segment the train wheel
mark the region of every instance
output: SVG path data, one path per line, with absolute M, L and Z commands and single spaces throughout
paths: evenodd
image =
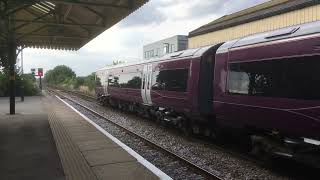
M 251 151 L 248 153 L 250 154 L 261 160 L 266 163 L 268 163 L 272 156 L 271 154 L 272 150 L 272 146 L 269 144 L 265 142 L 265 138 L 258 136 L 251 136 Z
M 161 112 L 157 112 L 156 115 L 156 122 L 160 124 L 161 124 L 161 123 L 164 119 L 164 118 Z

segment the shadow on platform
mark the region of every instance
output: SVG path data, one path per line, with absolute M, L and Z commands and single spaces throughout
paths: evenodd
M 17 115 L 8 115 L 9 109 L 9 98 L 0 98 L 0 179 L 7 180 L 51 180 L 64 180 L 65 178 L 55 144 L 48 121 L 48 114 L 44 104 L 41 100 L 42 97 L 26 97 L 25 102 L 19 102 L 20 98 L 17 98 L 16 105 L 16 109 Z

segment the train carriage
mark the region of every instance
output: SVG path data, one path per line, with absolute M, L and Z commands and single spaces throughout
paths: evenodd
M 320 21 L 310 23 L 255 35 L 215 45 L 173 53 L 153 60 L 115 66 L 102 69 L 97 72 L 102 86 L 97 91 L 99 100 L 115 106 L 149 116 L 161 121 L 169 122 L 184 129 L 189 128 L 192 132 L 217 135 L 217 129 L 227 129 L 233 131 L 245 132 L 250 138 L 255 149 L 257 144 L 264 149 L 273 149 L 271 153 L 288 157 L 300 156 L 301 152 L 294 151 L 298 149 L 308 150 L 319 153 L 320 139 L 320 77 L 318 73 L 320 69 Z

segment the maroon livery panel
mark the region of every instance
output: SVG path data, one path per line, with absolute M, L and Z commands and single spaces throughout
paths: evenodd
M 263 143 L 275 141 L 287 148 L 288 144 L 306 144 L 314 146 L 319 152 L 320 137 L 320 21 L 306 24 L 259 34 L 215 45 L 173 53 L 154 60 L 108 67 L 97 71 L 97 78 L 102 86 L 97 89 L 97 94 L 99 101 L 126 110 L 132 111 L 144 116 L 176 125 L 184 129 L 190 129 L 195 133 L 213 134 L 218 138 L 218 129 L 226 129 L 245 132 L 252 140 L 254 145 L 257 139 Z M 292 151 L 282 152 L 272 152 L 292 157 Z M 276 147 L 273 149 L 281 149 L 284 147 Z

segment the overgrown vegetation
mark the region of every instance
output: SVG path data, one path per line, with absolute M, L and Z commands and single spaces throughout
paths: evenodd
M 113 66 L 121 64 L 126 63 L 126 61 L 118 60 L 114 60 L 112 64 L 107 66 Z
M 75 73 L 70 67 L 63 65 L 59 65 L 54 68 L 54 69 L 47 71 L 44 78 L 45 83 L 50 86 L 60 87 L 61 88 L 75 90 L 79 90 L 84 92 L 93 94 L 95 89 L 97 85 L 98 84 L 95 83 L 100 81 L 96 81 L 95 73 L 93 73 L 87 76 L 83 77 L 77 77 Z M 125 63 L 125 61 L 119 60 L 114 60 L 111 65 L 107 66 L 112 66 Z
M 29 74 L 20 75 L 19 73 L 19 69 L 16 69 L 15 77 L 16 79 L 16 96 L 17 96 L 21 95 L 22 91 L 21 87 L 25 87 L 22 89 L 24 89 L 23 94 L 26 96 L 33 96 L 39 94 L 39 89 L 37 84 L 36 79 L 33 75 Z M 0 48 L 0 95 L 1 97 L 5 96 L 9 96 L 9 74 L 8 69 L 9 67 L 8 62 L 8 58 L 7 49 L 5 48 Z
M 39 94 L 39 89 L 37 84 L 36 79 L 32 74 L 28 74 L 20 75 L 16 74 L 16 94 L 17 96 L 21 95 L 21 87 L 23 86 L 25 96 L 33 96 Z M 0 97 L 9 96 L 9 77 L 8 73 L 4 70 L 3 70 L 1 71 L 0 72 Z
M 61 65 L 56 67 L 52 70 L 47 71 L 44 78 L 45 81 L 48 85 L 59 86 L 67 87 L 73 84 L 76 78 L 76 75 L 72 69 L 64 65 Z
M 45 75 L 44 80 L 49 86 L 54 86 L 67 89 L 78 90 L 84 91 L 89 93 L 94 91 L 96 86 L 95 76 L 95 72 L 90 75 L 85 77 L 77 77 L 73 70 L 70 68 L 64 65 L 60 65 L 51 70 L 47 71 Z
M 74 87 L 74 88 L 78 89 L 82 86 L 84 86 L 88 87 L 89 90 L 92 91 L 96 88 L 95 73 L 92 73 L 91 75 L 84 77 L 77 77 L 76 80 Z

